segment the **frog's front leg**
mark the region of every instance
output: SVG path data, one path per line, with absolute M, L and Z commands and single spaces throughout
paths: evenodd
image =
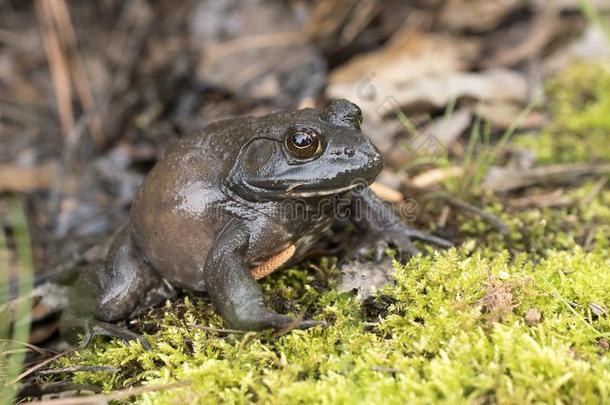
M 218 311 L 231 328 L 243 330 L 253 330 L 280 329 L 289 325 L 294 322 L 293 318 L 270 311 L 264 307 L 261 290 L 251 273 L 251 269 L 246 264 L 244 259 L 248 245 L 248 231 L 245 225 L 238 220 L 232 219 L 224 228 L 216 239 L 216 243 L 208 255 L 204 267 L 206 289 Z M 312 326 L 325 324 L 324 322 L 312 320 L 303 320 L 298 324 L 298 328 L 307 328 Z
M 392 245 L 396 248 L 401 256 L 417 254 L 419 251 L 412 242 L 413 239 L 431 243 L 447 248 L 453 246 L 451 242 L 423 231 L 415 229 L 405 224 L 398 216 L 391 207 L 379 199 L 370 188 L 354 191 L 350 198 L 350 220 L 366 232 L 362 240 L 353 247 L 347 258 L 354 258 L 367 254 L 372 248 L 376 260 L 380 260 L 387 246 Z

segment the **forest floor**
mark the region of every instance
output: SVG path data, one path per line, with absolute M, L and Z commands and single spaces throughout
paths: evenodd
M 606 2 L 506 0 L 491 11 L 486 0 L 471 0 L 468 7 L 453 1 L 385 2 L 370 0 L 244 2 L 240 7 L 216 7 L 213 0 L 130 2 L 0 1 L 0 216 L 3 220 L 0 249 L 0 395 L 15 390 L 19 400 L 36 399 L 68 403 L 73 395 L 86 394 L 88 403 L 115 401 L 150 403 L 508 403 L 598 403 L 610 400 L 610 34 Z M 418 243 L 421 253 L 399 264 L 390 248 L 384 260 L 342 263 L 340 255 L 327 254 L 273 274 L 261 281 L 268 306 L 278 312 L 324 320 L 329 326 L 278 332 L 245 333 L 228 329 L 205 296 L 187 293 L 127 323 L 130 329 L 145 335 L 153 348 L 147 351 L 140 343 L 96 338 L 87 348 L 71 349 L 56 332 L 65 284 L 91 262 L 104 258 L 109 241 L 128 216 L 130 203 L 143 177 L 172 142 L 221 117 L 263 114 L 280 108 L 321 107 L 332 98 L 348 98 L 364 110 L 364 129 L 384 154 L 387 166 L 372 187 L 413 225 L 452 241 L 456 247 L 444 250 Z

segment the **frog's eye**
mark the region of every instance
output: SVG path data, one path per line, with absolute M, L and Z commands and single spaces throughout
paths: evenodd
M 289 133 L 286 137 L 286 146 L 291 155 L 300 159 L 309 159 L 316 155 L 321 150 L 321 144 L 318 133 L 310 129 L 304 129 L 300 128 Z

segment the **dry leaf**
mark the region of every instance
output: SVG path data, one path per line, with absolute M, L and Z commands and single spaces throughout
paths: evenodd
M 440 24 L 452 30 L 465 30 L 477 32 L 483 32 L 492 30 L 502 23 L 506 17 L 518 9 L 527 5 L 527 0 L 496 0 L 492 1 L 486 0 L 448 0 L 442 10 L 440 16 Z
M 456 111 L 452 114 L 448 116 L 444 116 L 427 125 L 423 131 L 423 136 L 428 137 L 433 136 L 438 144 L 446 148 L 459 138 L 462 133 L 467 129 L 471 122 L 472 118 L 472 110 L 469 108 L 463 108 Z
M 491 123 L 495 129 L 504 130 L 516 124 L 518 129 L 532 129 L 539 128 L 546 123 L 546 119 L 544 115 L 539 112 L 535 111 L 530 112 L 527 116 L 517 122 L 516 119 L 523 111 L 523 106 L 507 101 L 494 101 L 486 103 L 480 103 L 475 107 L 475 111 L 482 119 Z
M 465 70 L 471 66 L 478 54 L 479 47 L 476 41 L 463 38 L 438 34 L 426 34 L 410 32 L 399 32 L 390 43 L 380 50 L 356 57 L 346 64 L 334 70 L 329 79 L 326 95 L 330 98 L 347 98 L 359 104 L 367 118 L 379 120 L 389 112 L 396 110 L 397 106 L 392 104 L 392 98 L 399 98 L 399 93 L 407 91 L 413 83 L 417 83 L 422 78 L 432 76 L 441 77 Z
M 369 186 L 372 191 L 381 199 L 389 202 L 398 203 L 403 200 L 403 195 L 398 191 L 379 182 L 374 182 Z
M 57 173 L 57 165 L 53 163 L 48 163 L 41 166 L 31 167 L 22 167 L 15 165 L 8 164 L 0 165 L 0 192 L 27 192 L 39 189 L 49 189 Z
M 428 188 L 436 185 L 442 182 L 451 177 L 459 177 L 463 176 L 464 172 L 464 167 L 454 166 L 452 167 L 440 168 L 429 170 L 418 175 L 409 180 L 410 185 L 420 188 Z
M 585 31 L 582 36 L 565 47 L 561 48 L 545 60 L 543 66 L 543 75 L 547 77 L 573 63 L 577 61 L 604 61 L 610 59 L 610 41 L 607 35 L 598 27 L 594 25 L 590 25 Z

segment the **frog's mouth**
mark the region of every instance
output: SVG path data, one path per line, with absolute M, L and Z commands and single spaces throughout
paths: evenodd
M 265 190 L 265 194 L 280 198 L 305 198 L 320 197 L 344 193 L 351 190 L 368 186 L 369 185 L 362 182 L 355 182 L 345 186 L 329 188 L 319 187 L 321 186 L 316 187 L 306 182 L 297 182 L 288 186 L 277 184 L 269 184 L 269 182 L 262 181 L 250 183 L 249 185 L 259 190 Z
M 304 183 L 295 183 L 287 188 L 284 192 L 287 197 L 291 197 L 304 198 L 324 196 L 330 195 L 339 194 L 352 190 L 363 185 L 360 183 L 355 183 L 345 186 L 337 188 L 329 189 L 314 189 L 316 190 L 299 189 L 299 187 L 307 185 Z

